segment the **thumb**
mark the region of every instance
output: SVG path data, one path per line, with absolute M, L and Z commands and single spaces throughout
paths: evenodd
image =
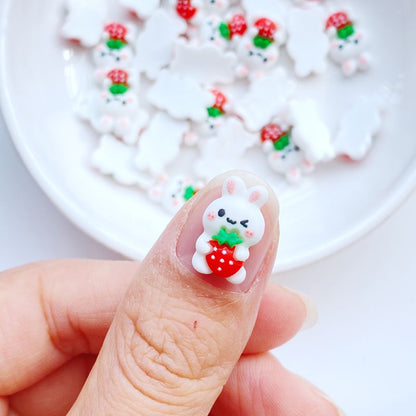
M 143 262 L 138 275 L 134 280 L 118 310 L 90 376 L 69 415 L 207 415 L 215 402 L 245 347 L 254 326 L 265 284 L 273 266 L 278 242 L 278 203 L 271 189 L 249 173 L 238 172 L 216 178 L 202 190 L 176 215 Z

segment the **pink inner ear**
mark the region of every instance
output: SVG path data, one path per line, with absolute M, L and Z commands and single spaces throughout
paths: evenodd
M 231 180 L 230 181 L 229 180 L 227 184 L 226 188 L 227 186 L 227 191 L 229 194 L 233 194 L 235 191 L 236 184 L 235 181 Z
M 260 192 L 258 191 L 253 191 L 250 196 L 249 198 L 249 202 L 252 203 L 253 203 L 259 200 L 261 196 Z

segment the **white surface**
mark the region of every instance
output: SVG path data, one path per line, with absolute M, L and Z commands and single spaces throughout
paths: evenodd
M 305 292 L 315 300 L 320 310 L 320 320 L 316 327 L 301 334 L 286 346 L 278 350 L 277 355 L 286 366 L 313 381 L 332 396 L 350 416 L 416 415 L 416 386 L 414 380 L 416 369 L 415 353 L 416 349 L 416 254 L 416 191 L 400 210 L 375 231 L 342 252 L 306 268 L 279 274 L 280 283 Z M 0 119 L 0 187 L 2 194 L 0 205 L 0 270 L 43 259 L 66 257 L 83 257 L 107 259 L 117 259 L 121 257 L 99 245 L 73 226 L 48 200 L 27 172 L 17 154 Z
M 9 8 L 2 16 L 0 74 L 3 80 L 2 97 L 8 121 L 18 148 L 29 168 L 43 188 L 72 220 L 100 241 L 132 257 L 142 258 L 169 220 L 169 216 L 148 202 L 147 197 L 133 189 L 121 187 L 91 170 L 88 162 L 99 138 L 87 125 L 75 119 L 72 111 L 82 91 L 86 90 L 92 69 L 86 54 L 71 44 L 63 42 L 58 35 L 63 19 L 62 1 L 42 0 L 3 0 L 1 5 Z M 416 63 L 413 45 L 409 40 L 416 37 L 416 27 L 410 18 L 416 11 L 416 4 L 411 0 L 397 2 L 374 0 L 363 2 L 355 0 L 354 4 L 365 19 L 367 31 L 374 34 L 372 48 L 377 60 L 374 71 L 346 82 L 338 67 L 332 66 L 324 78 L 314 78 L 298 89 L 297 95 L 316 95 L 321 98 L 324 118 L 335 123 L 358 90 L 363 94 L 373 93 L 386 83 L 399 93 L 401 84 L 404 89 L 388 116 L 372 153 L 364 162 L 356 165 L 335 162 L 321 168 L 299 188 L 291 188 L 269 168 L 260 149 L 254 149 L 241 167 L 252 169 L 273 183 L 281 197 L 283 230 L 287 238 L 281 244 L 279 262 L 282 270 L 307 263 L 343 247 L 370 229 L 383 218 L 405 195 L 413 182 L 416 171 L 416 143 L 413 132 L 416 85 L 414 78 Z M 194 155 L 189 148 L 188 159 L 178 161 L 177 169 L 182 170 Z M 134 231 L 152 225 L 147 236 L 138 235 Z M 389 16 L 389 30 L 385 29 L 384 16 Z M 400 125 L 400 146 L 396 144 Z M 23 64 L 21 50 L 25 51 Z M 43 24 L 38 25 L 40 14 Z

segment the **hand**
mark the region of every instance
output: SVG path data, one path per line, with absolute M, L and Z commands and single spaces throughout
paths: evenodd
M 213 182 L 190 201 L 173 220 L 141 265 L 135 262 L 67 261 L 51 261 L 27 266 L 0 273 L 0 416 L 13 415 L 26 416 L 93 415 L 194 415 L 231 416 L 235 415 L 334 416 L 341 414 L 318 389 L 286 370 L 268 351 L 286 342 L 296 334 L 307 318 L 307 307 L 302 297 L 282 287 L 266 282 L 273 264 L 278 240 L 277 202 L 272 198 L 263 209 L 267 225 L 262 245 L 251 251 L 253 262 L 247 264 L 247 281 L 240 287 L 218 285 L 195 275 L 189 264 L 198 231 L 194 224 L 208 198 L 218 193 L 218 182 Z

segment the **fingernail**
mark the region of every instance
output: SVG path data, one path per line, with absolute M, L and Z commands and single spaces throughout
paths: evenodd
M 320 390 L 316 388 L 314 388 L 314 392 L 319 396 L 325 400 L 333 407 L 335 411 L 337 416 L 346 416 L 346 413 L 336 404 L 334 402 L 330 397 Z
M 218 287 L 233 291 L 247 291 L 262 271 L 273 266 L 277 242 L 278 204 L 271 190 L 250 174 L 223 176 L 220 181 L 215 181 L 215 186 L 210 186 L 196 198 L 181 232 L 177 247 L 177 254 L 182 263 L 188 267 L 195 276 Z

